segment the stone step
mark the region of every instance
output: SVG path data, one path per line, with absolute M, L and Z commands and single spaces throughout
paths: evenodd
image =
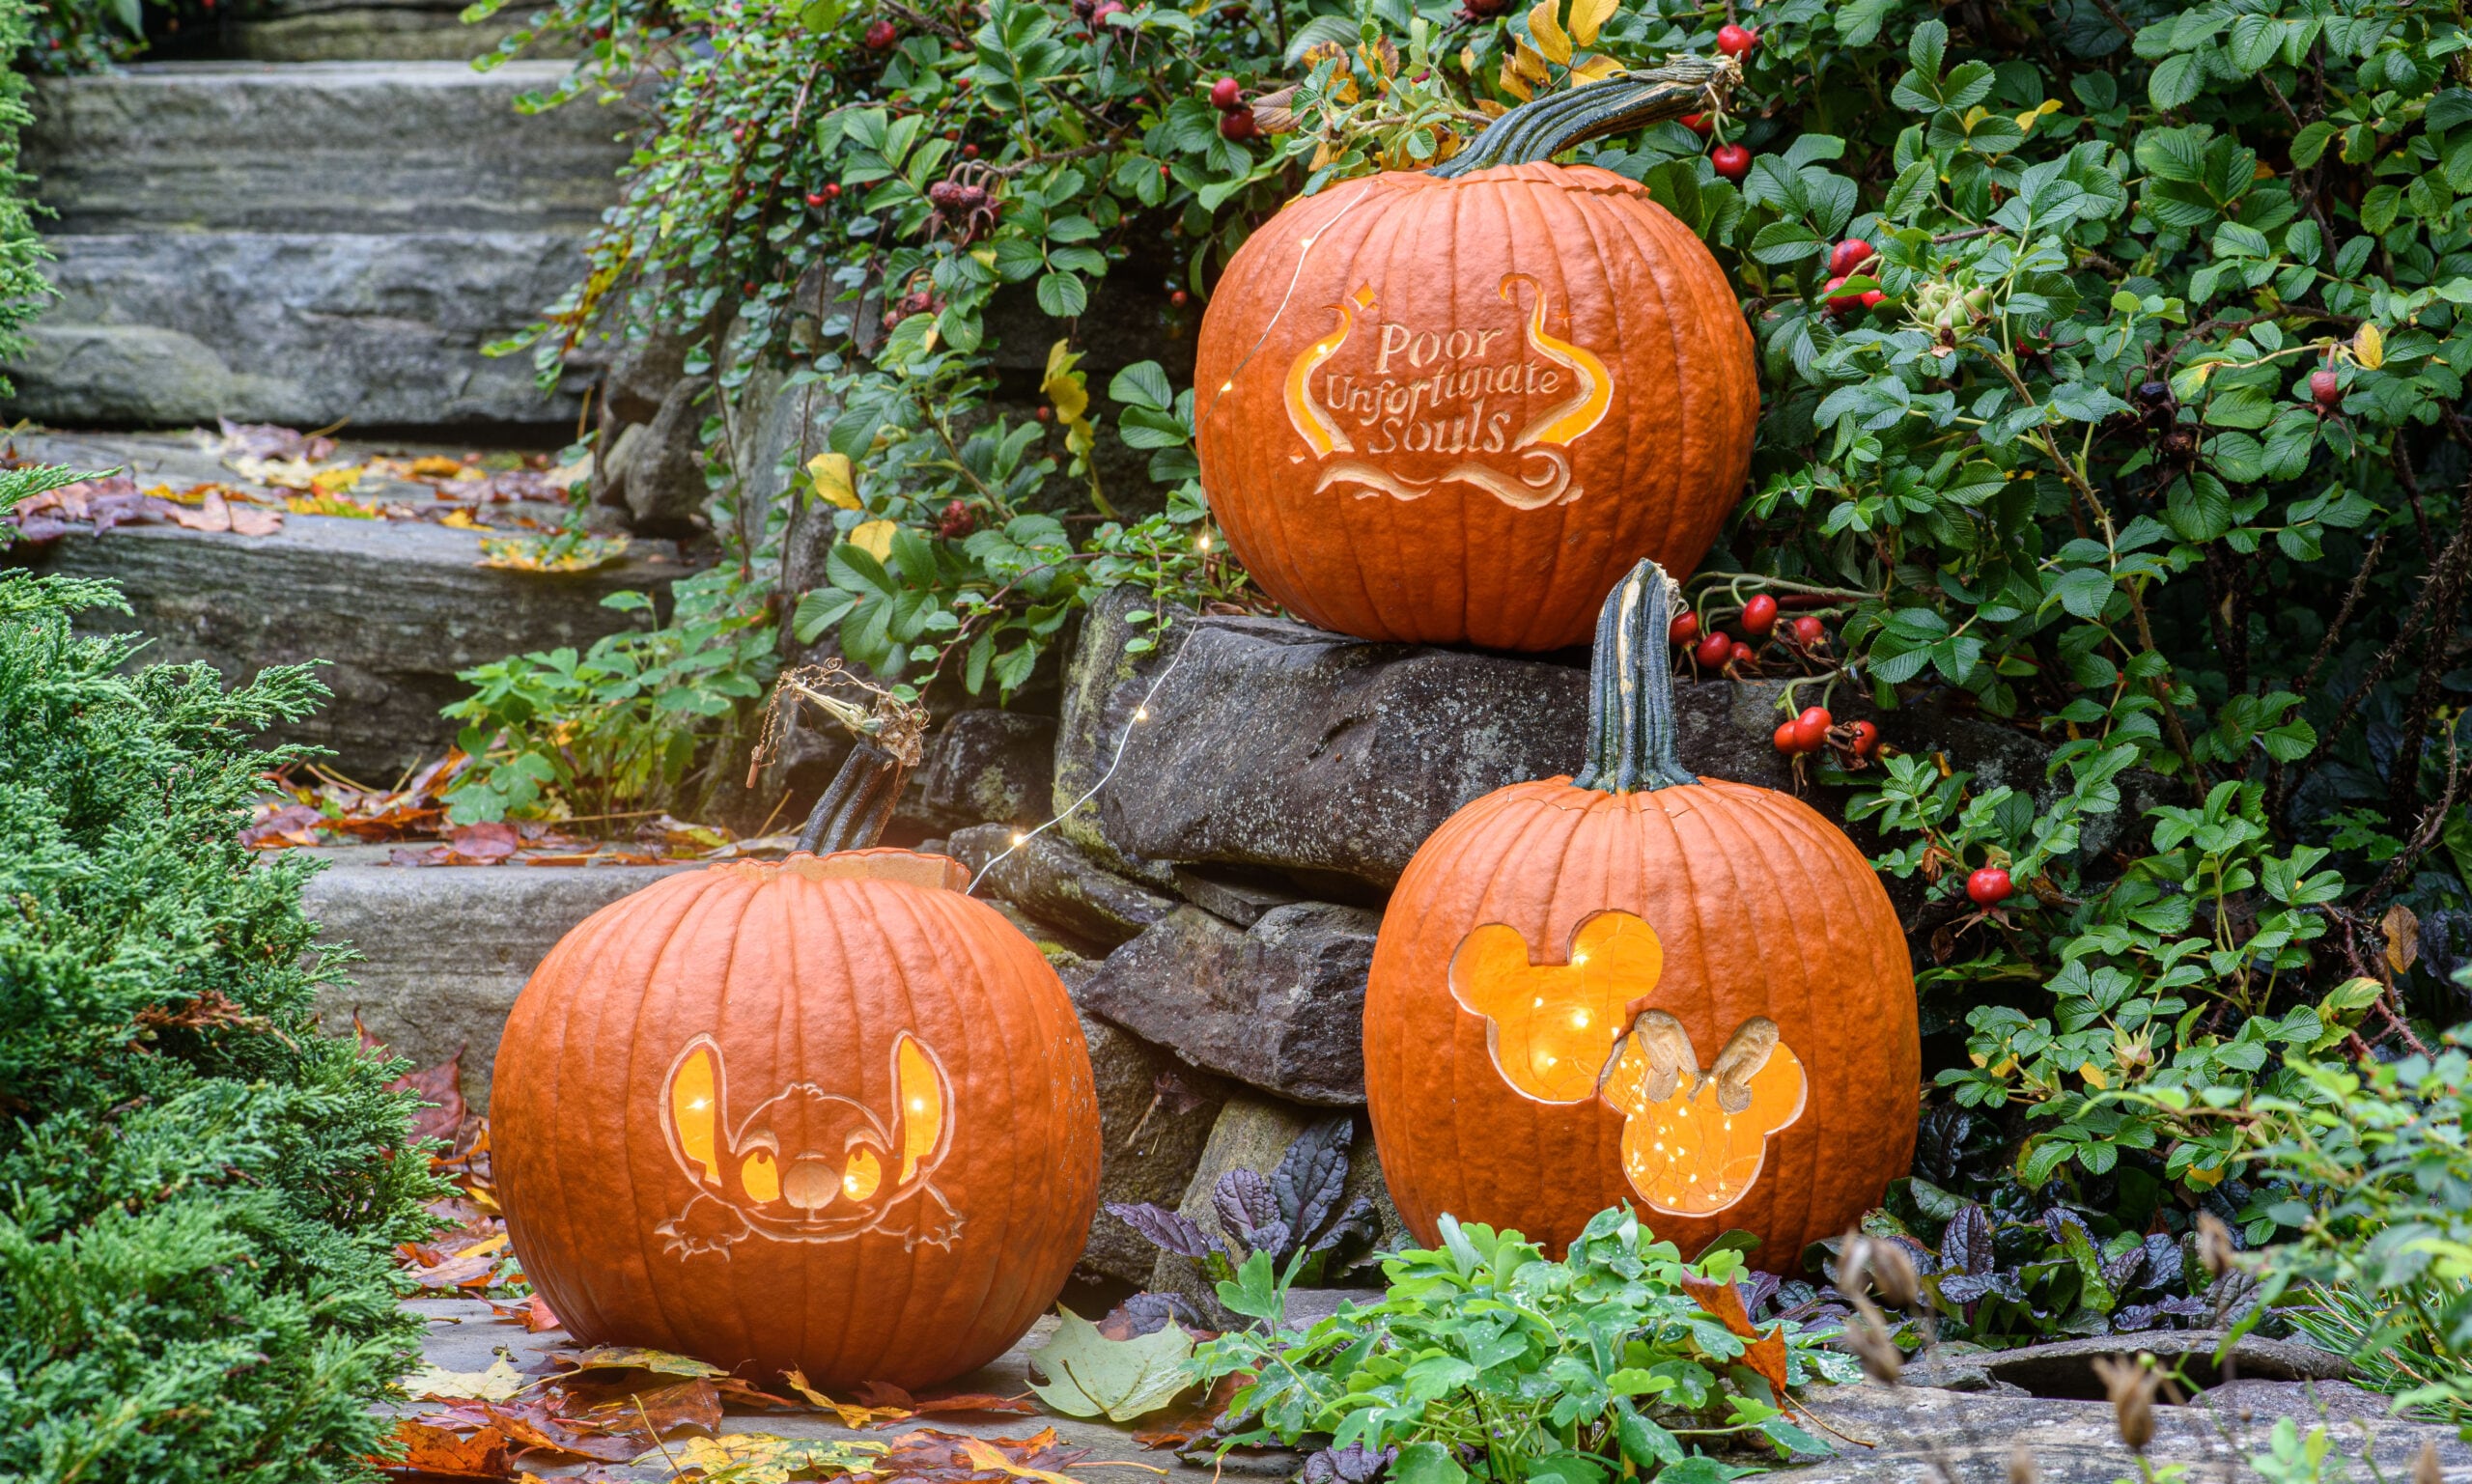
M 348 421 L 357 426 L 574 425 L 580 391 L 541 392 L 528 356 L 488 357 L 481 348 L 524 325 L 576 280 L 583 267 L 578 237 L 571 232 L 442 230 L 391 235 L 153 231 L 58 236 L 47 239 L 56 260 L 45 271 L 61 295 L 27 330 L 25 349 L 2 367 L 15 388 L 5 406 L 15 416 L 49 424 L 144 426 L 211 423 L 218 416 L 309 428 Z
M 119 525 L 98 536 L 75 524 L 55 542 L 11 547 L 0 559 L 42 572 L 107 579 L 119 584 L 131 612 L 89 612 L 88 630 L 145 632 L 153 660 L 209 662 L 236 683 L 269 665 L 318 660 L 335 698 L 310 718 L 275 735 L 334 749 L 334 765 L 348 775 L 380 786 L 449 745 L 457 729 L 438 710 L 471 691 L 454 672 L 527 651 L 577 647 L 644 620 L 602 605 L 601 599 L 623 589 L 665 594 L 668 583 L 689 570 L 667 542 L 638 540 L 622 558 L 584 572 L 562 574 L 483 567 L 481 542 L 488 536 L 523 536 L 515 516 L 554 518 L 558 506 L 500 504 L 477 512 L 504 528 L 478 532 L 417 518 L 372 519 L 286 514 L 280 530 L 265 537 L 194 531 L 167 523 Z M 33 434 L 13 440 L 18 456 L 91 470 L 125 468 L 143 490 L 165 484 L 178 490 L 209 479 L 252 488 L 194 442 L 168 435 L 76 435 Z M 429 488 L 370 475 L 353 491 L 354 498 L 439 514 Z M 369 444 L 346 444 L 335 464 L 364 461 L 377 450 Z
M 488 358 L 482 348 L 530 323 L 583 274 L 583 235 L 615 195 L 630 113 L 585 102 L 529 117 L 515 112 L 518 95 L 553 84 L 564 63 L 518 62 L 484 74 L 460 62 L 161 63 L 82 77 L 39 79 L 22 158 L 35 176 L 58 298 L 31 327 L 26 348 L 1 369 L 15 386 L 4 406 L 15 416 L 52 424 L 147 426 L 231 419 L 300 426 L 572 426 L 580 406 L 577 391 L 541 392 L 527 357 Z
M 326 0 L 262 0 L 245 19 L 235 22 L 228 33 L 231 51 L 249 60 L 281 63 L 371 60 L 468 60 L 495 47 L 501 39 L 524 28 L 525 14 L 514 9 L 473 26 L 463 23 L 460 5 L 430 0 L 360 0 L 347 5 Z
M 548 88 L 568 70 L 564 63 L 521 61 L 484 73 L 459 62 L 204 63 L 140 64 L 107 73 L 35 79 L 34 123 L 23 138 L 23 168 L 36 176 L 35 197 L 57 216 L 42 226 L 47 237 L 98 233 L 232 231 L 352 235 L 462 231 L 582 231 L 616 198 L 614 174 L 629 153 L 615 137 L 631 115 L 584 101 L 527 117 L 514 110 L 520 94 Z

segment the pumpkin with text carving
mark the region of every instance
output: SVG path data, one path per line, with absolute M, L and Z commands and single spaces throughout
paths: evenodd
M 723 865 L 671 877 L 598 911 L 559 942 L 520 993 L 497 1054 L 490 1106 L 496 1190 L 522 1270 L 578 1341 L 682 1352 L 766 1381 L 793 1366 L 828 1389 L 873 1380 L 918 1387 L 968 1372 L 1001 1355 L 1054 1300 L 1083 1246 L 1096 1205 L 1100 1131 L 1084 1037 L 1063 986 L 1035 946 L 993 909 L 966 895 L 969 874 L 946 857 L 870 849 Z
M 1847 1230 L 1909 1166 L 1918 1127 L 1920 1052 L 1912 966 L 1895 912 L 1868 859 L 1833 824 L 1786 793 L 1691 775 L 1675 758 L 1668 663 L 1669 578 L 1644 561 L 1605 600 L 1594 653 L 1587 763 L 1579 775 L 1503 787 L 1466 805 L 1419 848 L 1389 902 L 1372 962 L 1362 1034 L 1371 1120 L 1390 1192 L 1412 1232 L 1434 1243 L 1441 1214 L 1518 1230 L 1560 1251 L 1600 1209 L 1628 1201 L 1654 1234 L 1689 1253 L 1732 1228 L 1758 1236 L 1754 1265 L 1791 1274 L 1809 1245 Z
M 1752 337 L 1725 274 L 1700 239 L 1631 180 L 1597 167 L 1552 165 L 1550 155 L 1590 138 L 1707 107 L 1734 78 L 1731 62 L 1687 59 L 1541 98 L 1503 116 L 1446 165 L 1338 182 L 1291 204 L 1250 236 L 1214 290 L 1198 335 L 1194 415 L 1201 482 L 1231 548 L 1266 593 L 1312 624 L 1370 639 L 1548 650 L 1585 641 L 1600 597 L 1642 555 L 1686 573 L 1703 556 L 1744 490 L 1758 407 Z

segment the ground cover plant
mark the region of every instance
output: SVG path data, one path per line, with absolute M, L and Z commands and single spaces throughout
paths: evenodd
M 0 570 L 0 1476 L 36 1478 L 315 1479 L 361 1477 L 383 1430 L 369 1409 L 407 1364 L 419 1326 L 397 1312 L 388 1249 L 428 1230 L 419 1200 L 439 1193 L 409 1136 L 410 1094 L 386 1090 L 399 1069 L 318 1029 L 310 1006 L 323 971 L 302 966 L 316 931 L 299 910 L 306 863 L 253 860 L 238 837 L 269 757 L 247 742 L 269 722 L 308 712 L 324 694 L 307 667 L 270 672 L 234 688 L 207 666 L 122 668 L 141 647 L 133 637 L 73 637 L 71 618 L 119 602 L 107 585 Z M 44 483 L 43 471 L 14 470 L 0 487 L 0 506 Z
M 1928 1098 L 1913 1181 L 1869 1221 L 1932 1264 L 1952 1324 L 1990 1343 L 2201 1322 L 2225 1297 L 2191 1253 L 2201 1212 L 2252 1246 L 2293 1235 L 2306 1182 L 2247 1106 L 2336 1097 L 2307 1067 L 2419 1053 L 2466 1009 L 2452 976 L 2472 950 L 2472 822 L 2463 810 L 2465 484 L 2472 445 L 2461 404 L 2472 278 L 2472 47 L 2452 10 L 2344 0 L 2065 0 L 2049 7 L 1858 3 L 1275 4 L 592 4 L 569 0 L 537 29 L 584 48 L 572 94 L 661 73 L 670 84 L 586 279 L 531 339 L 546 366 L 600 336 L 683 329 L 720 387 L 711 407 L 715 526 L 777 621 L 913 686 L 946 677 L 993 699 L 1027 685 L 1090 592 L 1127 580 L 1193 604 L 1246 596 L 1211 531 L 1190 458 L 1191 390 L 1162 362 L 1097 383 L 1079 369 L 1099 336 L 1191 329 L 1229 253 L 1279 203 L 1358 174 L 1446 159 L 1503 105 L 1680 52 L 1734 55 L 1744 76 L 1728 108 L 1587 144 L 1572 154 L 1636 178 L 1709 243 L 1736 286 L 1761 353 L 1762 421 L 1750 495 L 1689 590 L 1677 655 L 1698 678 L 1799 676 L 1778 737 L 1884 834 L 1883 870 L 1915 884 Z M 2049 745 L 2047 774 L 1996 787 L 1822 714 L 1857 694 L 1886 708 L 1934 700 Z M 786 500 L 757 508 L 720 435 L 760 369 L 827 399 L 831 435 Z M 772 593 L 791 501 L 842 537 L 814 587 Z M 1036 337 L 1037 386 L 995 370 L 996 324 Z

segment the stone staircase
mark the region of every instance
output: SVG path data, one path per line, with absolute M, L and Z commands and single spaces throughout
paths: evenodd
M 566 64 L 520 61 L 482 74 L 461 61 L 367 59 L 304 62 L 143 63 L 102 75 L 38 79 L 23 160 L 51 217 L 44 227 L 59 300 L 32 326 L 26 350 L 4 368 L 16 388 L 6 412 L 52 425 L 162 427 L 231 419 L 318 428 L 349 419 L 355 428 L 511 427 L 537 431 L 575 424 L 579 387 L 542 394 L 527 356 L 484 357 L 482 346 L 526 324 L 579 276 L 581 235 L 614 196 L 623 116 L 585 102 L 525 118 L 513 109 L 519 94 L 549 85 Z M 392 33 L 363 32 L 374 47 Z

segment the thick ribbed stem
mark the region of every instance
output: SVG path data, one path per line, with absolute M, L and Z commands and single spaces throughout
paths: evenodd
M 1612 793 L 1647 791 L 1700 782 L 1680 765 L 1672 710 L 1669 633 L 1675 586 L 1658 563 L 1643 558 L 1609 595 L 1602 608 L 1592 655 L 1587 758 L 1573 783 L 1578 787 Z
M 1443 179 L 1456 178 L 1493 166 L 1538 162 L 1589 140 L 1721 106 L 1740 78 L 1739 67 L 1730 57 L 1707 58 L 1684 56 L 1647 70 L 1619 72 L 1598 82 L 1539 98 L 1498 117 L 1465 150 L 1426 173 Z
M 900 758 L 870 737 L 860 736 L 805 823 L 796 848 L 819 855 L 875 846 L 887 826 L 909 770 Z

